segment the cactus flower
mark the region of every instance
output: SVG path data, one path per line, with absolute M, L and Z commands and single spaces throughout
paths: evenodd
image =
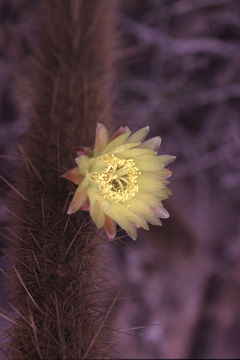
M 171 175 L 171 171 L 165 166 L 174 160 L 176 156 L 156 154 L 161 142 L 160 136 L 154 137 L 148 140 L 144 141 L 149 131 L 149 125 L 132 134 L 128 127 L 121 127 L 109 138 L 108 130 L 103 124 L 97 123 L 95 142 L 93 149 L 86 147 L 77 148 L 76 166 L 61 176 L 76 184 L 77 188 L 71 202 L 67 213 L 72 214 L 80 210 L 88 211 L 97 228 L 103 228 L 110 240 L 116 236 L 116 223 L 134 240 L 137 238 L 137 228 L 149 229 L 148 223 L 155 225 L 161 225 L 160 218 L 168 218 L 169 214 L 162 203 L 171 193 L 167 186 L 168 182 L 167 178 Z

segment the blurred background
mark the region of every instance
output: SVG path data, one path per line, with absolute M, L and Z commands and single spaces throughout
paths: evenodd
M 170 187 L 174 195 L 164 203 L 171 215 L 170 219 L 164 220 L 162 227 L 151 227 L 150 232 L 140 231 L 136 244 L 126 238 L 112 243 L 109 249 L 112 279 L 109 287 L 114 295 L 120 288 L 120 296 L 114 311 L 119 356 L 123 358 L 240 358 L 240 350 L 240 150 L 240 0 L 121 0 L 118 22 L 119 40 L 117 71 L 115 86 L 116 97 L 114 109 L 118 124 L 126 124 L 134 130 L 147 125 L 151 127 L 150 136 L 160 135 L 162 139 L 160 153 L 176 155 L 177 159 L 171 166 L 173 173 Z M 11 182 L 11 170 L 18 161 L 15 157 L 17 139 L 24 130 L 23 126 L 25 103 L 19 103 L 16 88 L 20 77 L 22 82 L 28 72 L 31 50 L 32 24 L 35 1 L 19 0 L 0 0 L 0 174 Z M 4 245 L 7 222 L 7 186 L 1 183 L 1 240 Z M 2 319 L 1 329 L 5 326 Z M 4 306 L 2 299 L 0 305 Z

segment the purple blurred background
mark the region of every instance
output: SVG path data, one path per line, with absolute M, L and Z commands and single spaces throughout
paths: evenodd
M 171 166 L 173 173 L 171 180 L 172 197 L 165 203 L 171 214 L 171 219 L 163 221 L 162 228 L 152 227 L 150 232 L 140 231 L 138 241 L 134 243 L 127 239 L 113 243 L 108 251 L 111 255 L 111 278 L 110 287 L 115 294 L 120 288 L 121 294 L 114 313 L 120 345 L 119 356 L 126 358 L 240 358 L 240 350 L 240 168 L 240 4 L 240 0 L 122 0 L 118 19 L 119 41 L 116 87 L 115 115 L 119 124 L 126 124 L 134 130 L 146 125 L 151 127 L 150 136 L 160 135 L 162 139 L 161 153 L 176 155 L 177 159 Z M 0 0 L 0 173 L 11 182 L 11 170 L 19 162 L 15 157 L 18 136 L 23 132 L 28 107 L 27 100 L 19 102 L 18 83 L 23 84 L 29 68 L 34 15 L 33 1 L 15 0 Z M 1 224 L 1 232 L 6 234 L 7 216 L 5 208 L 8 203 L 7 186 L 1 183 Z M 5 307 L 5 291 L 2 287 L 1 307 Z M 2 256 L 2 267 L 6 261 Z M 7 325 L 2 321 L 1 328 Z M 5 240 L 3 235 L 2 247 Z

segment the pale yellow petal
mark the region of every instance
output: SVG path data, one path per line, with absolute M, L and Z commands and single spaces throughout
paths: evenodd
M 100 202 L 97 200 L 96 199 L 93 203 L 90 199 L 90 214 L 93 220 L 97 227 L 98 228 L 99 228 L 103 227 L 105 220 L 105 216 L 100 205 Z
M 144 205 L 145 204 L 151 207 L 158 207 L 162 206 L 162 204 L 158 197 L 154 194 L 155 193 L 145 191 L 141 191 L 137 193 L 135 197 L 129 200 L 128 203 L 130 203 L 136 199 L 142 201 Z
M 89 157 L 87 155 L 83 155 L 81 156 L 76 158 L 75 160 L 78 166 L 79 170 L 81 174 L 85 175 L 85 174 L 89 167 Z
M 170 177 L 172 173 L 171 170 L 168 169 L 168 168 L 164 168 L 162 169 L 157 171 L 156 173 L 157 177 L 158 175 L 160 179 L 166 179 Z
M 161 155 L 159 156 L 158 157 L 158 158 L 164 165 L 165 166 L 173 162 L 176 158 L 176 156 L 168 155 Z
M 133 211 L 137 209 L 131 209 L 123 205 L 118 204 L 119 213 L 120 211 L 123 215 L 125 217 L 133 223 L 140 226 L 146 230 L 150 229 L 149 228 L 144 218 L 140 212 L 136 211 Z
M 154 151 L 158 151 L 159 148 L 161 144 L 161 138 L 159 136 L 155 136 L 157 137 L 154 137 L 142 143 L 141 146 L 142 148 L 146 148 L 150 149 Z
M 132 240 L 136 240 L 137 238 L 137 229 L 136 225 L 130 222 L 125 220 L 126 221 L 122 221 L 120 218 L 118 221 L 119 226 L 126 231 L 130 238 L 132 238 Z
M 95 138 L 94 155 L 99 154 L 104 149 L 108 142 L 109 137 L 107 128 L 106 128 L 104 124 L 100 123 L 97 123 L 96 132 Z
M 135 197 L 128 201 L 127 205 L 129 210 L 131 210 L 131 211 L 141 215 L 141 216 L 146 218 L 146 217 L 151 215 L 152 214 L 152 210 L 150 209 L 149 204 L 140 199 L 136 197 Z
M 156 216 L 153 214 L 147 218 L 147 220 L 150 224 L 158 226 L 161 226 L 162 224 L 161 220 Z
M 162 200 L 163 200 L 167 199 L 171 194 L 172 196 L 172 191 L 166 186 L 163 188 L 162 188 L 159 194 L 159 197 L 160 195 Z
M 152 156 L 152 158 L 156 157 L 156 153 L 154 151 L 147 149 L 143 149 L 138 147 L 138 148 L 133 149 L 125 150 L 120 154 L 122 158 L 130 158 L 132 159 L 136 157 L 148 156 Z
M 122 228 L 126 231 L 130 238 L 132 238 L 132 240 L 136 240 L 137 238 L 137 228 L 135 224 L 129 222 L 125 229 L 124 228 Z
M 130 237 L 134 240 L 136 240 L 137 236 L 137 232 L 136 225 L 127 219 L 121 211 L 119 211 L 118 207 L 119 206 L 114 204 L 111 208 L 111 210 L 109 214 L 108 214 L 113 220 L 117 222 L 119 226 L 127 232 Z
M 131 207 L 132 211 L 135 211 L 143 216 L 147 222 L 151 224 L 160 226 L 161 225 L 161 221 L 159 219 L 154 213 L 151 207 L 149 207 L 149 204 L 148 204 L 143 201 L 139 199 L 136 199 L 134 198 L 130 206 L 130 209 Z
M 144 140 L 148 133 L 150 128 L 151 127 L 147 126 L 143 128 L 142 128 L 134 133 L 129 137 L 127 141 L 128 143 L 137 142 L 142 142 Z
M 88 193 L 90 204 L 90 214 L 94 222 L 98 228 L 100 228 L 104 225 L 105 217 L 102 207 L 100 203 L 101 199 L 94 188 L 90 188 L 88 189 Z
M 162 180 L 158 179 L 156 175 L 152 175 L 151 177 L 151 174 L 142 172 L 138 179 L 139 191 L 140 192 L 157 192 L 161 190 L 161 189 L 165 187 L 165 182 L 168 180 Z
M 141 143 L 137 142 L 139 143 L 130 143 L 126 144 L 126 143 L 117 147 L 114 149 L 114 153 L 117 154 L 122 157 L 122 152 L 126 150 L 131 149 L 138 146 Z
M 134 159 L 135 162 L 137 167 L 142 171 L 154 172 L 160 170 L 161 170 L 168 164 L 173 161 L 176 157 L 169 155 L 151 156 L 153 155 L 148 154 L 144 154 L 140 156 L 136 156 Z
M 124 144 L 130 135 L 131 133 L 131 131 L 127 131 L 110 142 L 108 144 L 105 148 L 103 152 L 102 152 L 103 154 L 112 151 L 114 151 L 114 149 L 123 144 Z
M 88 196 L 87 197 L 87 192 L 86 188 L 84 188 L 80 185 L 79 185 L 70 204 L 69 208 L 67 212 L 67 214 L 72 214 L 79 210 L 87 200 Z
M 143 155 L 135 158 L 134 159 L 136 165 L 140 171 L 153 172 L 155 172 L 159 170 L 164 167 L 164 165 L 161 161 L 160 162 L 156 156 Z

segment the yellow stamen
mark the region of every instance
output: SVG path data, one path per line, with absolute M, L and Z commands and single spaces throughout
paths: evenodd
M 105 154 L 101 158 L 107 165 L 105 171 L 95 172 L 91 173 L 90 177 L 94 182 L 98 184 L 101 194 L 105 199 L 112 200 L 115 202 L 124 202 L 130 199 L 135 196 L 139 189 L 137 183 L 138 177 L 140 173 L 139 169 L 135 165 L 134 159 L 121 159 L 117 157 L 113 154 Z

